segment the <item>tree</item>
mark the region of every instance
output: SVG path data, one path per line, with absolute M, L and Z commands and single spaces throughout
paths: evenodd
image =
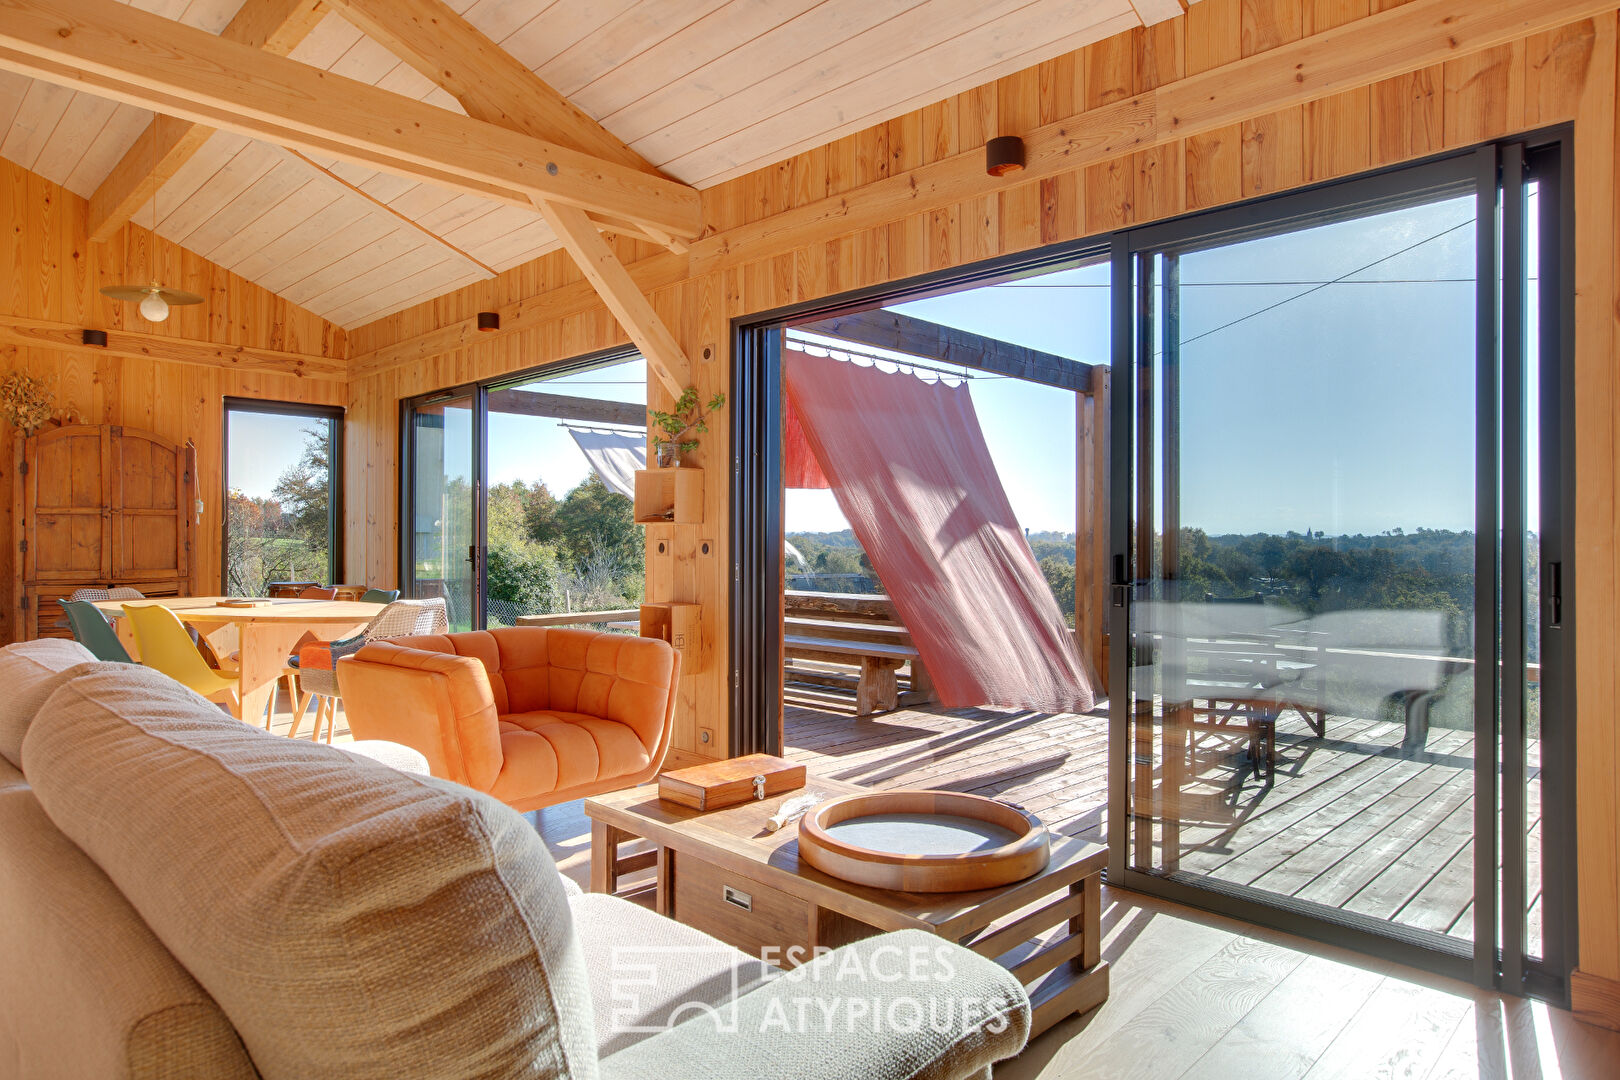
M 553 543 L 562 538 L 562 527 L 559 519 L 558 502 L 543 482 L 538 482 L 528 493 L 524 503 L 524 523 L 529 539 L 542 543 Z
M 308 427 L 304 430 L 305 442 L 299 460 L 278 478 L 272 493 L 281 504 L 282 510 L 298 534 L 313 539 L 319 536 L 324 550 L 330 526 L 331 469 L 329 432 Z
M 645 563 L 644 530 L 634 522 L 632 500 L 611 490 L 593 473 L 586 480 L 569 492 L 559 507 L 558 517 L 562 552 L 569 566 L 577 573 L 582 573 L 586 563 L 594 557 L 612 558 L 621 575 L 642 575 Z
M 1075 609 L 1075 568 L 1071 563 L 1056 555 L 1049 555 L 1040 561 L 1039 565 L 1060 611 L 1072 625 Z

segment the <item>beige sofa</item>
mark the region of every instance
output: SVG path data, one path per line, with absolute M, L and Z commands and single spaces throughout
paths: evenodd
M 138 666 L 98 663 L 73 643 L 42 641 L 0 648 L 0 1001 L 0 1076 L 23 1078 L 603 1077 L 612 1080 L 794 1076 L 795 1080 L 986 1077 L 991 1063 L 1018 1052 L 1028 1035 L 1029 1001 L 1005 970 L 967 951 L 914 932 L 880 935 L 783 974 L 701 934 L 611 896 L 583 895 L 560 875 L 528 821 L 492 798 L 444 780 L 404 774 L 336 748 L 283 739 L 233 720 L 175 682 Z

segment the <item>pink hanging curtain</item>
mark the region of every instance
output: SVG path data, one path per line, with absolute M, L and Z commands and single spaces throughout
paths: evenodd
M 783 354 L 784 386 L 808 447 L 823 470 L 846 518 L 878 573 L 947 707 L 998 705 L 1052 712 L 1086 711 L 1094 704 L 1093 692 L 1073 649 L 1071 634 L 1017 522 L 992 461 L 966 385 L 954 388 L 787 348 Z
M 784 391 L 783 428 L 783 461 L 784 487 L 791 489 L 827 489 L 831 486 L 808 443 L 800 417 L 789 396 Z

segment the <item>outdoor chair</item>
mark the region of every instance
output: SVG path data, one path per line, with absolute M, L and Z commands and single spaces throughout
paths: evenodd
M 284 677 L 293 705 L 293 719 L 289 737 L 296 738 L 303 714 L 312 697 L 318 702 L 311 739 L 319 740 L 323 717 L 326 722 L 326 741 L 330 743 L 335 723 L 336 706 L 341 696 L 335 672 L 336 660 L 356 653 L 367 643 L 389 638 L 445 633 L 449 629 L 444 601 L 440 597 L 420 600 L 396 600 L 390 603 L 357 635 L 330 642 L 313 642 L 302 645 L 296 655 L 290 658 Z
M 398 589 L 387 590 L 375 588 L 368 588 L 361 597 L 361 602 L 386 604 L 391 603 L 399 599 L 400 593 Z
M 75 639 L 101 661 L 135 663 L 102 612 L 89 601 L 65 599 L 58 602 L 66 616 Z

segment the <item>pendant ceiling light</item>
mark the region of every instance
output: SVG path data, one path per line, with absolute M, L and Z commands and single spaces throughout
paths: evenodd
M 163 322 L 169 317 L 171 307 L 198 304 L 204 299 L 199 295 L 181 290 L 168 288 L 153 280 L 149 285 L 118 285 L 103 287 L 99 292 L 114 300 L 137 303 L 140 316 L 151 322 Z M 158 221 L 158 189 L 154 189 L 151 201 L 152 212 L 151 233 L 148 249 L 148 267 L 155 267 L 156 228 Z M 149 176 L 156 173 L 156 144 L 154 139 L 152 170 Z M 151 277 L 156 277 L 155 269 L 151 269 Z

